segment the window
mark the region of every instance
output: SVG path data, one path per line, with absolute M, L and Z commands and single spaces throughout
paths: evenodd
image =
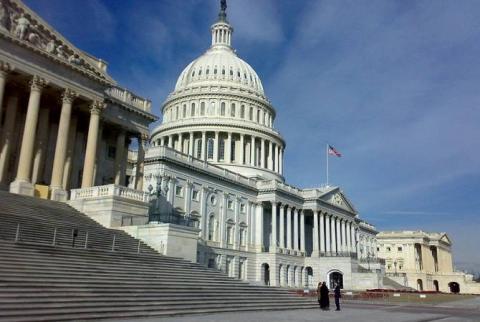
M 208 240 L 213 241 L 217 240 L 216 239 L 216 229 L 217 225 L 216 220 L 214 215 L 212 215 L 209 217 L 208 234 Z
M 391 251 L 391 247 L 386 247 L 386 251 L 389 252 Z
M 202 69 L 200 69 L 198 75 L 201 76 L 202 74 Z
M 240 234 L 239 232 L 240 242 L 240 246 L 245 246 L 245 228 L 240 228 Z
M 388 264 L 387 267 L 388 270 L 391 270 L 391 264 Z
M 219 145 L 219 149 L 218 154 L 219 160 L 224 160 L 225 156 L 225 140 L 222 138 L 220 138 Z
M 241 119 L 245 118 L 245 107 L 243 104 L 241 107 L 240 114 L 240 118 L 243 118 Z
M 199 191 L 197 190 L 193 190 L 192 193 L 192 200 L 198 201 L 199 199 Z
M 202 140 L 199 139 L 197 142 L 197 150 L 196 156 L 199 160 L 202 156 Z
M 231 158 L 230 162 L 231 161 L 235 160 L 235 144 L 236 144 L 234 139 L 232 139 L 231 144 Z
M 225 69 L 223 67 L 222 71 L 222 75 L 225 75 L 226 73 Z
M 107 155 L 109 159 L 115 159 L 116 149 L 116 147 L 114 146 L 108 146 Z
M 380 247 L 377 247 L 377 252 L 381 251 L 380 250 Z
M 403 248 L 401 246 L 397 248 L 398 252 L 402 252 L 403 250 Z
M 205 102 L 201 102 L 200 109 L 200 113 L 203 117 L 205 114 Z
M 211 195 L 210 198 L 210 202 L 212 205 L 216 205 L 217 201 L 216 197 L 214 196 L 216 195 Z
M 233 76 L 233 71 L 234 70 L 230 69 L 230 76 L 234 77 Z
M 214 140 L 213 138 L 209 138 L 207 142 L 207 158 L 209 159 L 213 159 L 214 155 Z
M 193 71 L 191 76 L 194 77 L 195 75 L 195 71 Z
M 398 267 L 400 271 L 401 270 L 403 269 L 403 265 L 401 262 Z
M 206 75 L 209 75 L 209 68 L 207 68 L 206 71 Z
M 226 116 L 225 115 L 226 106 L 224 102 L 222 102 L 221 105 L 220 115 L 222 116 Z
M 191 106 L 191 115 L 192 117 L 195 116 L 196 112 L 196 107 L 195 103 L 192 103 Z
M 234 237 L 233 230 L 233 226 L 230 224 L 228 224 L 227 229 L 227 233 L 226 240 L 227 238 L 227 243 L 231 245 L 233 244 L 233 235 Z
M 214 75 L 218 74 L 217 73 L 217 68 L 215 66 L 214 71 Z
M 235 104 L 232 104 L 231 107 L 231 117 L 235 117 L 236 115 L 236 108 Z
M 243 213 L 245 213 L 246 207 L 244 203 L 241 203 L 240 207 L 240 211 Z
M 249 120 L 253 120 L 253 107 L 250 107 L 249 118 Z
M 228 209 L 233 210 L 233 201 L 232 200 L 228 200 L 227 203 L 227 205 Z
M 175 195 L 179 197 L 183 197 L 183 187 L 181 186 L 176 186 L 175 193 Z
M 256 119 L 259 124 L 260 122 L 260 110 L 257 110 L 257 119 Z
M 184 103 L 183 108 L 183 110 L 182 117 L 185 118 L 187 114 L 187 107 Z
M 175 119 L 178 119 L 179 117 L 179 106 L 176 106 L 175 113 Z

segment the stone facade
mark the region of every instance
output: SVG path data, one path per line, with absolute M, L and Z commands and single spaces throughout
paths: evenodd
M 455 292 L 458 285 L 458 291 L 464 293 L 469 293 L 480 294 L 480 283 L 474 283 L 471 275 L 454 271 L 451 248 L 452 244 L 446 233 L 429 233 L 421 231 L 384 231 L 377 234 L 378 244 L 378 257 L 385 259 L 386 274 L 395 279 L 404 285 L 419 290 L 449 292 Z

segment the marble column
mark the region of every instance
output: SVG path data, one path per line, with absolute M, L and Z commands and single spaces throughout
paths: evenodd
M 70 186 L 70 179 L 72 170 L 74 165 L 76 140 L 77 128 L 78 120 L 76 116 L 72 116 L 70 124 L 69 136 L 68 140 L 66 157 L 64 169 L 63 180 L 62 185 L 63 189 L 68 191 Z
M 299 237 L 299 233 L 298 228 L 299 230 L 298 223 L 298 210 L 296 207 L 294 210 L 294 236 L 294 240 L 293 244 L 294 250 L 298 251 L 299 249 L 299 240 L 298 235 Z
M 13 143 L 15 140 L 15 128 L 18 105 L 19 95 L 17 91 L 13 91 L 10 95 L 7 100 L 6 109 L 5 124 L 1 136 L 0 164 L 0 184 L 4 187 L 6 187 L 8 183 L 8 173 L 9 163 L 11 151 L 13 147 Z
M 335 226 L 336 222 L 336 218 L 332 215 L 330 219 L 331 227 L 330 231 L 331 235 L 331 253 L 335 254 L 337 250 L 336 228 Z
M 272 240 L 272 244 L 270 245 L 271 249 L 272 252 L 276 252 L 276 248 L 278 244 L 277 227 L 277 205 L 279 205 L 275 202 L 273 202 L 271 203 L 272 207 L 272 211 L 271 215 L 272 221 L 271 219 L 272 224 L 271 231 Z
M 72 108 L 73 102 L 78 95 L 73 91 L 69 89 L 65 89 L 62 95 L 62 106 L 57 135 L 51 181 L 50 188 L 52 200 L 63 201 L 67 201 L 68 193 L 62 187 L 65 162 L 67 151 Z
M 341 232 L 342 252 L 347 252 L 346 235 L 346 223 L 344 219 L 342 219 L 341 224 Z
M 202 138 L 201 147 L 202 151 L 201 152 L 201 159 L 205 161 L 207 159 L 206 156 L 206 139 L 207 141 L 206 135 L 206 131 L 202 131 Z
M 256 205 L 256 218 L 255 216 L 256 221 L 255 225 L 256 231 L 256 244 L 259 251 L 263 252 L 264 247 L 263 224 L 263 218 L 264 214 L 263 207 L 261 203 L 257 204 Z
M 183 133 L 179 133 L 178 136 L 177 151 L 181 152 L 181 153 L 185 152 L 183 150 Z
M 352 221 L 351 228 L 351 232 L 350 230 L 351 236 L 351 242 L 352 252 L 357 252 L 356 244 L 355 231 L 355 227 L 353 222 Z M 358 254 L 357 255 L 358 257 Z
M 46 108 L 41 108 L 39 113 L 39 117 L 37 130 L 36 137 L 37 137 L 33 163 L 32 174 L 31 180 L 32 184 L 36 184 L 43 181 L 44 170 L 48 144 L 49 125 L 49 121 L 50 109 Z
M 269 146 L 268 163 L 268 169 L 273 171 L 273 142 L 271 141 L 269 141 Z
M 124 173 L 122 165 L 124 158 L 126 158 L 125 144 L 126 136 L 125 130 L 121 129 L 117 135 L 116 149 L 115 160 L 115 182 L 114 180 L 115 185 L 125 185 L 125 181 L 124 179 L 125 173 Z
M 85 153 L 85 157 L 83 169 L 82 184 L 82 188 L 86 188 L 92 186 L 94 182 L 94 170 L 98 140 L 98 135 L 101 111 L 106 107 L 106 103 L 99 101 L 94 101 L 90 108 L 90 117 L 88 135 L 87 140 L 87 144 Z
M 250 157 L 250 164 L 252 167 L 255 166 L 255 137 L 253 136 L 251 136 Z
M 148 134 L 141 134 L 139 138 L 138 139 L 138 147 L 137 160 L 135 178 L 136 183 L 135 184 L 135 189 L 138 190 L 143 190 L 144 169 L 145 147 L 146 144 L 148 139 Z
M 34 190 L 33 186 L 30 182 L 30 174 L 32 167 L 34 143 L 36 138 L 35 134 L 36 132 L 41 96 L 43 89 L 47 84 L 45 80 L 35 75 L 30 83 L 30 94 L 22 140 L 17 173 L 15 181 L 10 184 L 10 192 L 33 196 L 34 194 Z
M 227 140 L 225 146 L 226 153 L 225 154 L 224 158 L 224 162 L 229 163 L 231 163 L 232 151 L 231 152 L 232 140 L 232 134 L 233 133 L 229 132 L 227 134 Z
M 240 134 L 240 151 L 239 160 L 236 162 L 242 165 L 245 164 L 245 136 L 244 134 Z
M 319 211 L 313 210 L 313 228 L 312 239 L 313 243 L 312 254 L 311 256 L 314 257 L 318 257 L 319 255 L 319 246 L 318 244 L 319 240 L 319 236 L 318 217 Z
M 13 70 L 13 67 L 8 63 L 1 61 L 0 62 L 0 124 L 3 113 L 3 103 L 7 79 L 9 72 Z
M 284 204 L 281 204 L 279 213 L 280 219 L 279 221 L 280 229 L 279 247 L 283 249 L 285 248 L 285 235 L 284 210 L 285 207 Z
M 339 253 L 340 253 L 342 249 L 341 243 L 341 239 L 340 222 L 340 218 L 337 217 L 336 220 L 336 252 Z
M 214 148 L 214 155 L 213 160 L 214 162 L 218 162 L 219 161 L 218 156 L 219 158 L 219 132 L 217 131 L 215 131 Z
M 265 139 L 262 138 L 261 141 L 261 150 L 260 163 L 261 161 L 260 167 L 263 168 L 265 167 Z
M 223 192 L 223 201 L 222 206 L 223 204 L 223 210 L 221 207 L 220 216 L 220 247 L 225 248 L 227 247 L 228 242 L 226 239 L 226 223 L 228 204 L 228 193 Z
M 292 209 L 291 207 L 287 205 L 286 210 L 286 218 L 287 224 L 286 222 L 287 234 L 287 243 L 286 248 L 290 250 L 292 250 Z
M 280 148 L 279 155 L 279 172 L 282 176 L 283 174 L 283 150 L 284 149 Z
M 278 159 L 279 153 L 279 148 L 278 144 L 275 144 L 275 149 L 274 154 L 275 158 L 274 163 L 274 170 L 277 174 L 279 171 L 279 163 Z
M 326 247 L 326 251 L 327 253 L 331 253 L 332 251 L 331 243 L 330 230 L 331 226 L 330 215 L 326 214 L 325 219 L 325 233 Z
M 350 221 L 347 221 L 346 223 L 346 227 L 345 231 L 346 235 L 346 251 L 348 252 L 352 252 L 351 245 L 351 231 L 350 229 L 351 225 Z
M 168 147 L 170 148 L 174 148 L 173 143 L 173 135 L 171 134 L 167 137 L 169 138 L 168 141 Z
M 194 134 L 195 133 L 191 132 L 189 134 L 189 149 L 188 154 L 191 156 L 195 155 L 194 154 Z
M 302 209 L 300 209 L 300 250 L 303 252 L 305 252 L 305 221 L 304 210 Z
M 164 146 L 165 144 L 165 136 L 162 136 L 160 139 L 160 146 Z
M 319 215 L 320 225 L 320 231 L 319 235 L 320 241 L 320 250 L 321 254 L 324 254 L 325 252 L 325 222 L 324 224 L 325 218 L 325 214 L 322 212 L 321 211 Z

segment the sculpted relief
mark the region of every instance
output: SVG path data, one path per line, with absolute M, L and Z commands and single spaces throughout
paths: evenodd
M 23 12 L 23 9 L 18 7 L 14 4 L 10 3 L 6 0 L 0 0 L 0 32 L 7 33 L 20 40 L 28 43 L 48 53 L 66 61 L 73 65 L 83 68 L 100 75 L 96 69 L 89 65 L 77 54 L 60 40 L 56 38 L 54 34 L 44 27 L 40 25 L 27 13 Z

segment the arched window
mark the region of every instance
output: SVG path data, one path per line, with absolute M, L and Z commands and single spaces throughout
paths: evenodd
M 202 74 L 202 69 L 200 69 L 198 75 L 201 76 Z
M 220 138 L 219 141 L 219 149 L 218 153 L 219 157 L 219 160 L 224 160 L 225 154 L 225 140 L 224 138 Z
M 196 156 L 199 160 L 200 159 L 202 154 L 202 139 L 198 139 L 197 141 L 197 145 Z
M 209 68 L 207 67 L 206 71 L 206 75 L 209 75 Z
M 235 160 L 235 151 L 236 143 L 234 139 L 232 139 L 231 142 L 231 160 L 228 161 L 232 161 Z
M 192 103 L 191 106 L 191 115 L 192 117 L 195 116 L 196 112 L 196 107 L 195 103 Z
M 259 124 L 260 122 L 260 111 L 258 108 L 257 113 L 257 119 L 256 119 Z
M 223 68 L 222 71 L 222 75 L 225 75 L 226 73 L 225 68 Z
M 213 138 L 209 138 L 207 141 L 207 158 L 209 159 L 213 159 L 214 155 L 214 140 Z
M 179 119 L 179 106 L 176 106 L 175 113 L 175 119 Z
M 216 114 L 215 107 L 216 109 L 215 102 L 216 101 L 212 101 L 211 100 L 210 109 L 208 113 L 210 115 L 214 115 Z
M 233 102 L 231 105 L 231 117 L 235 117 L 236 115 L 236 106 Z
M 226 106 L 224 102 L 222 102 L 221 105 L 220 115 L 222 116 L 226 116 L 225 115 Z
M 240 114 L 240 118 L 244 119 L 245 117 L 245 105 L 242 105 L 241 107 Z
M 217 67 L 215 65 L 214 71 L 214 75 L 216 75 L 218 70 L 217 71 Z
M 253 107 L 250 107 L 249 116 L 249 120 L 253 120 Z
M 184 103 L 183 108 L 183 110 L 182 117 L 185 118 L 187 114 L 187 107 Z
M 200 109 L 200 113 L 203 117 L 205 114 L 205 102 L 201 102 Z
M 193 78 L 195 75 L 195 71 L 193 71 L 191 75 Z
M 217 240 L 216 239 L 216 227 L 217 225 L 215 216 L 212 213 L 209 217 L 208 236 L 208 240 L 213 241 Z

